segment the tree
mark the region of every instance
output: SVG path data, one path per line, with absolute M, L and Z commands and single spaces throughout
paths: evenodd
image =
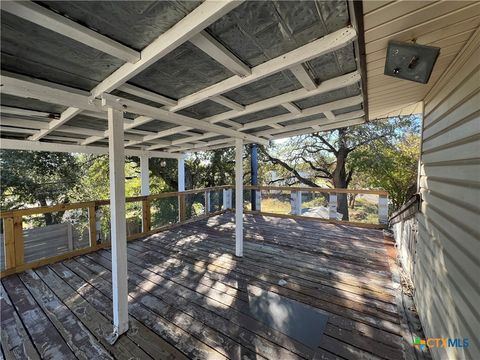
M 356 161 L 349 161 L 352 154 L 359 149 L 373 142 L 382 143 L 388 143 L 402 136 L 402 129 L 410 129 L 414 124 L 414 117 L 403 117 L 399 118 L 393 118 L 386 121 L 375 121 L 360 125 L 307 135 L 294 138 L 285 145 L 271 149 L 262 148 L 263 152 L 269 161 L 280 166 L 291 174 L 290 184 L 300 183 L 314 187 L 319 187 L 319 179 L 323 179 L 331 186 L 335 188 L 348 188 L 356 169 Z M 338 194 L 338 211 L 343 214 L 343 220 L 349 220 L 347 194 Z M 309 176 L 302 175 L 302 171 L 308 170 Z
M 395 142 L 388 142 L 374 141 L 364 146 L 353 155 L 353 160 L 357 165 L 357 175 L 362 178 L 364 183 L 368 186 L 379 187 L 388 191 L 392 204 L 392 211 L 396 210 L 410 198 L 416 192 L 416 186 L 418 163 L 420 152 L 420 135 L 413 133 L 407 133 Z
M 8 210 L 22 208 L 27 204 L 45 206 L 69 202 L 68 192 L 76 186 L 80 171 L 79 165 L 75 156 L 67 153 L 59 153 L 24 151 L 0 150 L 0 166 L 2 170 L 0 175 L 1 189 L 1 210 Z M 55 223 L 62 217 L 64 213 L 46 213 L 44 217 L 47 225 Z

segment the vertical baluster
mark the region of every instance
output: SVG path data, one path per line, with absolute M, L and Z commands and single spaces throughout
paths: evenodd
M 329 219 L 337 220 L 337 194 L 335 193 L 330 193 L 329 196 Z
M 90 247 L 92 247 L 96 246 L 97 242 L 97 217 L 95 204 L 88 207 L 89 228 L 89 243 Z
M 145 233 L 149 232 L 151 228 L 151 220 L 150 199 L 147 197 L 142 200 L 142 232 Z
M 301 191 L 291 191 L 290 201 L 291 201 L 292 214 L 295 215 L 301 215 L 302 213 L 302 204 Z
M 22 216 L 14 216 L 13 220 L 14 222 L 14 228 L 15 250 L 15 265 L 18 266 L 23 264 L 24 262 L 24 242 L 23 233 L 22 220 L 23 222 Z
M 387 224 L 388 222 L 388 196 L 386 195 L 379 195 L 378 202 L 378 209 L 379 223 L 382 224 Z
M 261 194 L 261 190 L 259 189 L 258 188 L 255 192 L 256 212 L 257 211 L 261 212 L 261 198 L 262 198 Z
M 14 225 L 14 220 L 11 216 L 11 218 L 3 218 L 4 242 L 4 253 L 5 269 L 9 269 L 16 266 L 15 248 Z

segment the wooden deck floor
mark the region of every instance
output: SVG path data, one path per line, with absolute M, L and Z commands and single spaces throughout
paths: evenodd
M 1 296 L 1 334 L 2 356 L 8 359 L 108 359 L 167 359 L 172 358 L 229 359 L 313 359 L 402 359 L 404 355 L 400 321 L 395 299 L 396 292 L 389 265 L 392 244 L 383 238 L 381 231 L 322 223 L 246 215 L 244 257 L 240 259 L 234 257 L 233 220 L 231 214 L 225 214 L 129 243 L 128 248 L 130 330 L 111 347 L 104 339 L 111 330 L 111 296 L 110 252 L 105 250 L 2 279 Z M 250 312 L 248 305 L 248 292 L 265 290 L 317 308 L 330 315 L 319 348 L 312 349 L 257 320 Z M 282 278 L 287 284 L 278 285 Z

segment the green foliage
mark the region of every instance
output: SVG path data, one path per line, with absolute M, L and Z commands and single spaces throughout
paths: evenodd
M 28 204 L 44 206 L 52 204 L 65 203 L 70 201 L 69 192 L 75 187 L 81 172 L 81 168 L 78 163 L 75 155 L 64 153 L 34 152 L 26 151 L 0 150 L 0 164 L 1 172 L 0 176 L 1 188 L 1 198 L 0 202 L 2 210 L 20 208 Z
M 387 142 L 383 141 L 375 141 L 365 145 L 358 149 L 352 158 L 357 171 L 357 177 L 368 187 L 382 188 L 388 191 L 392 204 L 393 210 L 398 209 L 412 194 L 412 188 L 415 188 L 420 147 L 420 135 L 413 133 L 406 133 L 396 141 Z

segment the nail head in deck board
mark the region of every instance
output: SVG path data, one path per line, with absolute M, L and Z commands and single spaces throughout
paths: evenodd
M 20 280 L 17 275 L 15 275 L 2 279 L 2 282 L 11 299 L 11 300 L 24 324 L 37 350 L 42 358 L 61 359 L 68 359 L 75 360 L 77 359 L 57 330 L 53 325 L 33 298 Z

